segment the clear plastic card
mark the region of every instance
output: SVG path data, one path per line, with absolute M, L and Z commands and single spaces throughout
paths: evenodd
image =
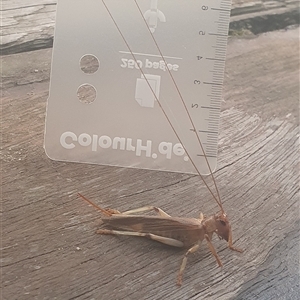
M 230 1 L 212 0 L 206 1 L 184 0 L 109 0 L 105 1 L 97 0 L 58 0 L 50 88 L 47 110 L 45 134 L 45 151 L 50 158 L 55 160 L 178 172 L 209 174 L 208 162 L 213 171 L 216 167 L 218 131 L 230 9 Z

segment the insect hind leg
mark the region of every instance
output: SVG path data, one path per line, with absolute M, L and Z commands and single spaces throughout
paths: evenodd
M 119 235 L 132 236 L 143 237 L 151 239 L 161 243 L 175 247 L 183 247 L 184 245 L 181 241 L 174 239 L 161 236 L 149 233 L 136 232 L 132 231 L 123 231 L 104 229 L 100 229 L 96 231 L 96 233 L 104 235 Z
M 143 207 L 127 211 L 122 213 L 124 215 L 136 214 L 138 213 L 145 212 L 153 210 L 159 215 L 162 217 L 171 217 L 170 215 L 165 212 L 161 209 L 157 207 L 153 206 L 146 206 L 144 207 Z

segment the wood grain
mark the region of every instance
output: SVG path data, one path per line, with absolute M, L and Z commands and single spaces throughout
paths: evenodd
M 216 177 L 226 211 L 231 219 L 235 245 L 246 250 L 243 254 L 231 252 L 224 242 L 214 239 L 214 244 L 224 264 L 223 269 L 219 268 L 205 245 L 194 255 L 189 258 L 182 287 L 175 286 L 177 272 L 182 259 L 183 251 L 138 238 L 120 238 L 96 235 L 95 231 L 99 225 L 99 213 L 76 196 L 80 192 L 102 206 L 125 210 L 151 204 L 161 207 L 171 215 L 178 216 L 197 217 L 200 211 L 210 215 L 217 211 L 217 206 L 197 176 L 159 172 L 50 161 L 43 151 L 43 137 L 45 108 L 48 92 L 51 49 L 1 57 L 5 79 L 2 94 L 2 210 L 2 299 L 11 299 L 295 299 L 299 289 L 299 284 L 289 289 L 287 283 L 295 283 L 299 277 L 299 164 L 299 128 L 298 101 L 299 97 L 298 40 L 298 29 L 283 32 L 276 32 L 249 39 L 232 38 L 229 42 L 225 80 L 221 130 L 219 140 L 219 165 Z M 286 266 L 282 272 L 276 272 L 276 267 Z

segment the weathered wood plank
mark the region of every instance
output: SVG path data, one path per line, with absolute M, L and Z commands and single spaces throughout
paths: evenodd
M 0 50 L 3 55 L 23 52 L 52 47 L 55 23 L 56 5 L 57 1 L 49 0 L 3 0 L 1 11 L 1 33 Z M 280 1 L 260 0 L 256 1 L 248 0 L 232 0 L 232 16 L 230 30 L 231 34 L 240 34 L 240 31 L 246 30 L 255 34 L 268 31 L 281 29 L 294 24 L 299 24 L 299 17 L 298 0 L 288 0 Z
M 299 285 L 294 290 L 286 288 L 284 278 L 295 280 L 298 272 L 299 260 L 294 251 L 299 247 L 296 242 L 299 237 L 299 162 L 298 151 L 299 128 L 298 101 L 299 97 L 298 42 L 298 29 L 285 32 L 276 32 L 251 39 L 232 39 L 229 43 L 225 81 L 221 131 L 219 143 L 219 165 L 216 177 L 227 213 L 232 221 L 235 245 L 245 249 L 245 254 L 232 253 L 222 241 L 213 240 L 224 265 L 223 269 L 218 268 L 206 246 L 189 259 L 182 288 L 175 287 L 175 278 L 184 252 L 142 239 L 96 236 L 95 231 L 99 223 L 99 214 L 76 196 L 79 191 L 100 205 L 125 210 L 149 204 L 160 206 L 172 215 L 196 217 L 200 210 L 207 214 L 215 213 L 217 206 L 197 176 L 141 170 L 137 170 L 50 161 L 43 151 L 43 132 L 51 54 L 51 49 L 2 57 L 6 79 L 3 92 L 2 129 L 3 148 L 1 156 L 2 162 L 3 233 L 2 239 L 3 299 L 249 299 L 259 295 L 259 299 L 294 299 Z M 287 264 L 283 273 L 275 272 L 274 264 Z M 264 292 L 264 285 L 273 289 Z M 266 275 L 269 281 L 262 280 Z M 41 83 L 40 74 L 44 76 Z

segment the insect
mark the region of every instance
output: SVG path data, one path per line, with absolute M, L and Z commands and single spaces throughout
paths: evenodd
M 227 241 L 229 249 L 239 252 L 244 251 L 233 246 L 231 226 L 223 207 L 217 186 L 210 166 L 200 139 L 195 126 L 171 72 L 168 68 L 167 70 L 182 101 L 183 109 L 190 121 L 192 130 L 195 134 L 216 188 L 217 197 L 213 192 L 197 168 L 192 158 L 187 150 L 182 143 L 180 137 L 176 132 L 169 118 L 160 103 L 141 67 L 137 64 L 141 72 L 161 109 L 174 132 L 184 149 L 193 166 L 219 206 L 221 211 L 211 216 L 205 217 L 201 212 L 199 218 L 194 218 L 172 217 L 161 209 L 154 206 L 149 206 L 127 211 L 122 213 L 113 209 L 104 209 L 98 206 L 91 201 L 80 194 L 82 198 L 97 209 L 101 211 L 103 215 L 102 220 L 103 224 L 110 229 L 101 229 L 97 230 L 97 234 L 108 235 L 122 235 L 144 237 L 165 244 L 175 247 L 188 249 L 185 254 L 181 263 L 177 278 L 177 285 L 181 285 L 184 271 L 187 263 L 188 255 L 197 251 L 204 239 L 220 267 L 222 263 L 211 241 L 214 233 L 220 238 Z M 134 54 L 122 33 L 122 31 L 114 19 L 104 1 L 102 0 L 103 4 L 111 18 L 124 41 L 134 60 L 138 62 Z M 149 27 L 149 32 L 158 50 L 163 61 L 167 65 L 166 61 Z M 140 214 L 147 211 L 154 211 L 157 216 L 151 216 Z M 146 21 L 136 1 L 134 0 L 147 27 Z
M 230 223 L 224 211 L 218 213 L 209 217 L 204 217 L 203 213 L 200 213 L 199 219 L 193 218 L 172 217 L 161 209 L 154 206 L 148 206 L 128 211 L 122 213 L 113 209 L 103 209 L 82 195 L 78 195 L 97 209 L 101 211 L 103 215 L 102 220 L 103 224 L 114 229 L 100 229 L 96 231 L 98 234 L 107 235 L 124 235 L 129 236 L 144 237 L 170 246 L 182 248 L 188 248 L 181 264 L 177 278 L 177 285 L 181 286 L 183 273 L 186 266 L 188 255 L 197 251 L 203 240 L 205 240 L 211 252 L 214 256 L 219 266 L 222 267 L 222 263 L 211 241 L 213 234 L 216 233 L 220 239 L 225 239 L 228 243 L 228 248 L 238 252 L 243 252 L 243 250 L 233 247 L 232 234 Z M 141 212 L 152 211 L 156 212 L 157 216 L 149 216 L 136 214 Z

